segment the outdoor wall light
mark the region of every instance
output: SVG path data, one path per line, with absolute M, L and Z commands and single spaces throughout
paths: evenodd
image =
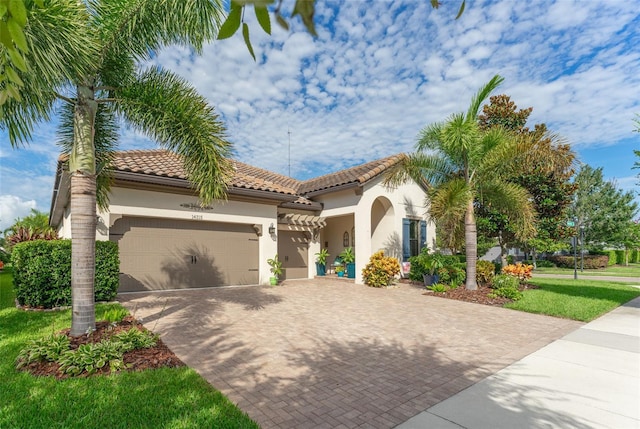
M 270 235 L 274 235 L 276 231 L 276 230 L 273 223 L 271 223 L 271 225 L 269 227 L 269 233 Z

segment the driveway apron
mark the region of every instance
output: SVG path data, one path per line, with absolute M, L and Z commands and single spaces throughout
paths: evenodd
M 393 289 L 377 289 L 338 280 L 289 280 L 280 286 L 214 288 L 119 295 L 119 299 L 148 328 L 160 334 L 164 342 L 188 365 L 198 372 L 264 428 L 391 428 L 522 358 L 583 325 L 579 322 L 439 298 L 424 294 L 424 289 L 405 284 Z

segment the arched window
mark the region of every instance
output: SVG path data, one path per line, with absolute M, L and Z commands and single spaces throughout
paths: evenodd
M 346 230 L 343 235 L 343 245 L 344 247 L 348 247 L 349 245 L 349 234 Z

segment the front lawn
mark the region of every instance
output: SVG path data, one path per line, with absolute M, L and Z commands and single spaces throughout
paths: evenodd
M 525 291 L 521 300 L 506 304 L 506 308 L 588 322 L 640 295 L 640 289 L 620 283 L 607 281 L 540 278 L 533 278 L 529 282 L 536 285 L 540 288 Z
M 27 373 L 16 371 L 14 363 L 19 351 L 29 340 L 40 338 L 70 326 L 70 310 L 51 312 L 27 312 L 15 309 L 10 272 L 0 273 L 0 379 L 2 383 L 2 392 L 0 404 L 0 428 L 221 428 L 259 428 L 254 422 L 193 370 L 186 367 L 122 373 L 117 375 L 57 380 L 52 377 L 35 377 Z
M 584 271 L 580 271 L 580 261 L 578 258 L 578 276 L 605 276 L 628 277 L 636 277 L 640 278 L 640 264 L 618 265 L 610 266 L 605 269 L 585 269 Z M 536 274 L 558 274 L 573 275 L 574 269 L 550 267 L 537 267 L 534 272 Z

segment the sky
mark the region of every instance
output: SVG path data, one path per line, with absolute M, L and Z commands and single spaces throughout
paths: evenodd
M 549 130 L 563 137 L 577 153 L 580 162 L 603 168 L 604 176 L 626 191 L 639 191 L 633 150 L 640 150 L 640 133 L 633 132 L 640 109 L 640 18 L 637 1 L 620 0 L 494 1 L 468 0 L 464 14 L 455 20 L 461 0 L 443 0 L 440 9 L 432 10 L 429 0 L 316 1 L 317 38 L 311 37 L 296 18 L 289 33 L 274 24 L 271 37 L 263 33 L 251 12 L 245 14 L 258 61 L 253 61 L 240 35 L 208 44 L 200 57 L 182 47 L 166 47 L 147 65 L 166 67 L 191 82 L 211 103 L 224 121 L 237 160 L 299 179 L 306 179 L 413 149 L 420 130 L 428 124 L 445 120 L 453 113 L 466 111 L 473 94 L 496 74 L 503 76 L 505 81 L 493 94 L 507 94 L 521 108 L 534 107 L 527 126 L 545 122 Z M 10 147 L 7 132 L 0 130 L 0 232 L 34 208 L 49 212 L 58 152 L 55 120 L 38 126 L 29 145 L 15 149 Z M 155 143 L 133 129 L 122 126 L 119 150 L 157 148 Z M 293 0 L 284 0 L 283 11 L 291 12 Z

